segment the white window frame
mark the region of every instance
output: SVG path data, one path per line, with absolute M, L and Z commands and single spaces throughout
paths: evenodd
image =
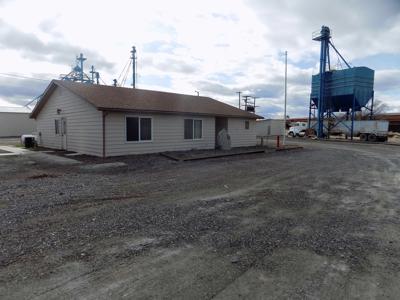
M 125 139 L 125 143 L 130 143 L 128 144 L 135 143 L 146 143 L 153 142 L 153 133 L 154 127 L 153 118 L 152 116 L 134 115 L 125 115 L 124 132 Z M 136 141 L 128 141 L 127 138 L 127 118 L 138 118 L 138 140 Z M 141 118 L 147 118 L 151 120 L 151 139 L 149 140 L 141 140 L 140 131 L 141 130 L 140 125 L 141 122 L 140 121 Z
M 187 117 L 189 118 L 184 118 L 183 123 L 183 127 L 185 131 L 185 120 L 192 120 L 192 139 L 186 139 L 184 135 L 184 140 L 186 141 L 203 140 L 203 119 L 193 118 Z M 194 120 L 201 121 L 201 138 L 195 138 L 194 131 Z

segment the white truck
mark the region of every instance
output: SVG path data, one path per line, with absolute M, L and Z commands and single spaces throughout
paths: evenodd
M 354 121 L 353 128 L 353 136 L 359 137 L 361 141 L 368 141 L 372 142 L 383 141 L 387 141 L 388 135 L 389 122 L 381 120 L 361 120 L 359 121 Z M 351 134 L 351 121 L 341 121 L 335 126 L 330 129 L 330 134 L 333 135 L 343 134 L 348 138 Z M 308 127 L 308 122 L 297 122 L 289 128 L 288 135 L 292 137 L 298 136 L 302 137 L 306 135 L 306 131 Z M 324 121 L 324 133 L 327 134 L 328 121 Z M 311 128 L 316 128 L 316 123 L 314 120 L 311 124 Z
M 306 130 L 308 127 L 308 123 L 304 122 L 297 122 L 291 125 L 288 131 L 288 136 L 293 137 L 304 137 L 305 135 Z

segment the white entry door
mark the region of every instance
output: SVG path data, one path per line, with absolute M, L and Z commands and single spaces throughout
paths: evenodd
M 67 150 L 67 121 L 65 117 L 61 118 L 61 126 L 60 130 L 61 136 L 61 149 L 66 150 Z

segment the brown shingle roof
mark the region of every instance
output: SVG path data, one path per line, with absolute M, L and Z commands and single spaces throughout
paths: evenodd
M 67 81 L 53 80 L 45 91 L 44 95 L 39 103 L 33 111 L 31 117 L 35 118 L 45 104 L 55 86 L 59 86 L 63 87 L 92 104 L 99 110 L 112 111 L 131 111 L 152 112 L 182 114 L 207 115 L 233 117 L 238 117 L 254 119 L 263 118 L 263 117 L 253 114 L 208 97 L 204 97 L 156 91 L 99 85 L 86 84 Z

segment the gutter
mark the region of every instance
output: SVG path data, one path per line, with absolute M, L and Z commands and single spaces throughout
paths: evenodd
M 106 156 L 106 126 L 105 121 L 106 123 L 106 117 L 108 113 L 105 111 L 103 111 L 102 114 L 102 157 L 105 158 Z
M 209 113 L 187 112 L 177 112 L 173 111 L 153 110 L 149 110 L 129 109 L 113 108 L 101 107 L 97 107 L 98 110 L 101 111 L 128 113 L 130 112 L 133 113 L 138 113 L 157 114 L 178 115 L 193 115 L 197 116 L 214 117 L 236 118 L 243 119 L 264 119 L 264 117 L 257 115 L 253 115 L 253 114 L 241 116 L 239 115 L 235 115 L 215 114 Z

